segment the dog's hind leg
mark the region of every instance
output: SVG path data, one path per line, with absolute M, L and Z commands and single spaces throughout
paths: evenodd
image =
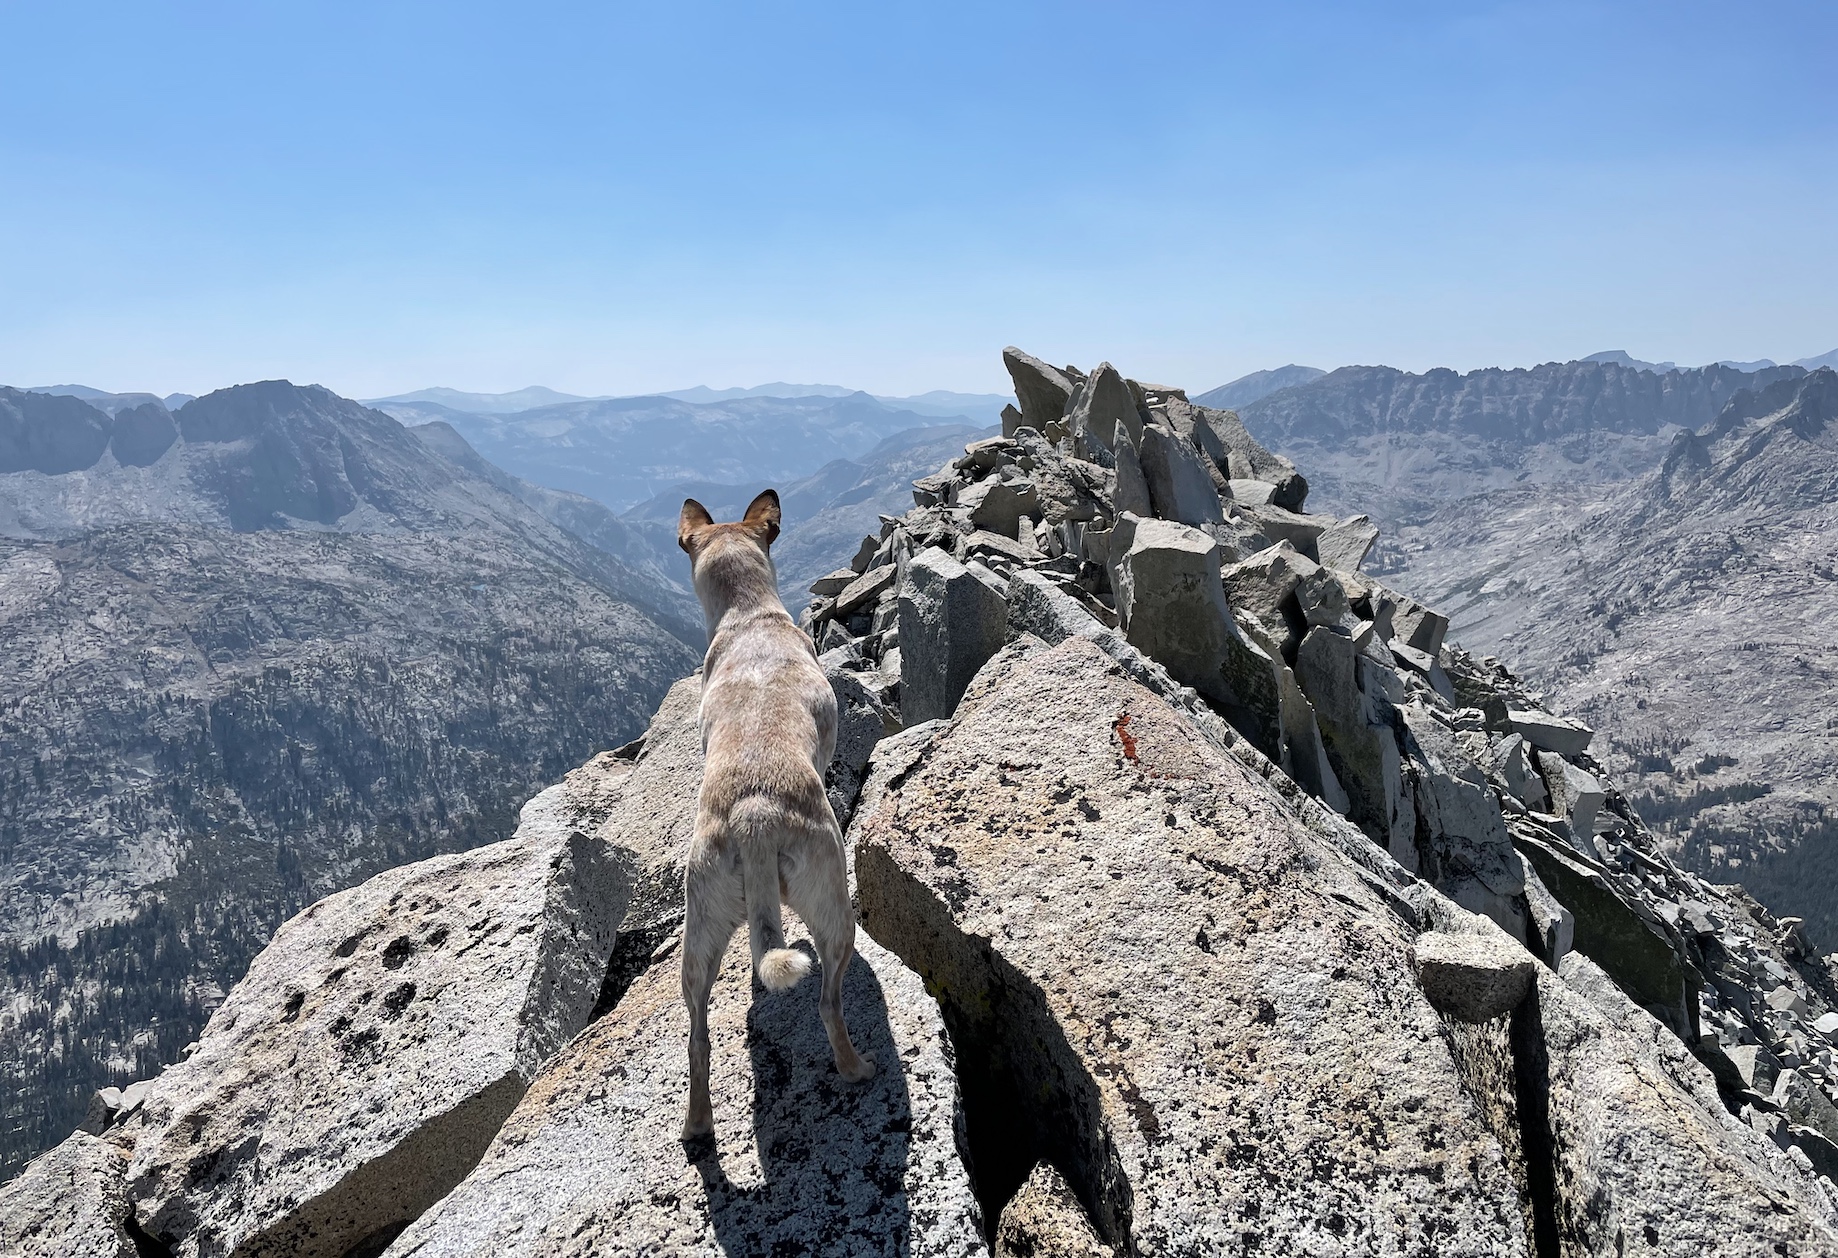
M 734 809 L 734 831 L 741 836 L 740 858 L 751 953 L 756 974 L 767 989 L 777 991 L 792 987 L 808 973 L 810 962 L 804 953 L 785 947 L 780 902 L 786 885 L 780 859 L 780 838 L 789 824 L 781 807 L 758 799 Z
M 692 862 L 686 876 L 686 913 L 681 958 L 682 996 L 691 1022 L 688 1041 L 689 1093 L 683 1140 L 710 1135 L 714 1129 L 709 1083 L 711 1049 L 708 1026 L 708 1012 L 712 987 L 733 932 L 740 922 L 738 877 L 735 871 L 721 869 L 718 864 Z
M 789 901 L 811 932 L 823 969 L 819 1011 L 838 1071 L 846 1081 L 857 1082 L 872 1078 L 876 1070 L 873 1055 L 858 1053 L 848 1033 L 841 1002 L 842 983 L 853 954 L 855 927 L 840 836 L 832 819 L 826 829 L 812 833 L 801 848 L 795 876 L 788 881 Z

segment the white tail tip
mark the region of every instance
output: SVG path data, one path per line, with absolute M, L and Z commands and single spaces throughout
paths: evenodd
M 768 950 L 761 958 L 758 967 L 759 977 L 766 988 L 776 991 L 788 989 L 796 984 L 809 973 L 811 966 L 810 958 L 800 951 L 784 948 Z

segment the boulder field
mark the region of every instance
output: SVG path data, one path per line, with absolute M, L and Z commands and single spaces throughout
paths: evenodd
M 716 1136 L 682 1144 L 686 1020 L 677 985 L 680 880 L 701 769 L 697 676 L 673 686 L 641 740 L 599 756 L 529 802 L 511 841 L 393 870 L 286 922 L 180 1064 L 135 1087 L 98 1094 L 83 1128 L 0 1189 L 0 1253 L 46 1255 L 832 1254 L 837 1255 L 1817 1255 L 1838 1253 L 1837 995 L 1792 922 L 1674 866 L 1588 751 L 1590 730 L 1543 705 L 1501 662 L 1461 651 L 1434 610 L 1358 571 L 1376 532 L 1365 519 L 1309 515 L 1305 477 L 1223 412 L 1102 365 L 1088 373 L 1007 351 L 1018 400 L 1002 431 L 914 486 L 915 504 L 820 582 L 804 618 L 837 691 L 843 725 L 828 788 L 846 832 L 862 933 L 844 989 L 849 1022 L 881 1068 L 865 1085 L 837 1079 L 818 1023 L 814 980 L 781 994 L 755 989 L 737 937 L 711 1007 Z

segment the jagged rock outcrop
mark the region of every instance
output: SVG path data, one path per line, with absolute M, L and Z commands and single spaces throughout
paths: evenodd
M 963 1060 L 976 1063 L 969 1142 L 980 1176 L 1023 1175 L 1043 1156 L 1059 1163 L 1104 1240 L 1126 1252 L 1173 1254 L 1375 1247 L 1393 1253 L 1400 1237 L 1437 1235 L 1450 1253 L 1523 1253 L 1501 1153 L 1463 1089 L 1406 959 L 1411 933 L 1343 858 L 1307 833 L 1255 777 L 1081 637 L 1012 661 L 858 817 L 853 828 L 863 925 L 921 973 L 940 998 Z M 1410 1079 L 1404 1089 L 1367 1087 L 1380 1079 Z
M 904 722 L 917 723 L 949 715 L 978 669 L 1002 644 L 1006 629 L 1006 603 L 984 566 L 968 567 L 934 546 L 912 557 L 903 567 L 904 578 L 898 586 L 887 584 L 881 597 L 896 597 L 903 675 L 911 678 L 902 690 L 901 710 Z
M 1307 481 L 1287 457 L 1274 453 L 1255 440 L 1234 412 L 1192 405 L 1176 395 L 1162 400 L 1169 430 L 1186 439 L 1213 462 L 1215 477 L 1261 483 L 1272 486 L 1263 503 L 1281 509 L 1300 511 L 1308 491 Z
M 862 787 L 863 779 L 872 751 L 881 738 L 900 729 L 901 723 L 898 713 L 887 708 L 881 687 L 870 688 L 855 674 L 841 667 L 840 661 L 826 660 L 825 665 L 838 701 L 838 726 L 836 747 L 831 765 L 826 775 L 826 792 L 839 824 L 846 829 Z
M 1003 1210 L 994 1238 L 994 1258 L 1111 1258 L 1114 1252 L 1098 1238 L 1075 1194 L 1049 1161 L 1037 1164 L 1032 1173 Z
M 130 1228 L 125 1184 L 126 1159 L 118 1147 L 87 1132 L 77 1132 L 32 1162 L 21 1174 L 0 1187 L 0 1252 L 12 1258 L 139 1258 L 140 1252 Z
M 1412 960 L 1417 979 L 1430 1003 L 1441 1012 L 1464 1022 L 1481 1024 L 1512 1011 L 1524 999 L 1535 980 L 1536 963 L 1528 951 L 1502 932 L 1463 933 L 1432 931 L 1419 935 L 1412 946 Z
M 1555 1186 L 1554 1227 L 1565 1251 L 1592 1254 L 1636 1252 L 1639 1245 L 1668 1254 L 1751 1253 L 1823 1254 L 1838 1249 L 1832 1189 L 1807 1173 L 1807 1164 L 1726 1110 L 1710 1073 L 1584 956 L 1572 954 L 1555 974 L 1539 974 L 1537 1000 L 1544 1050 L 1530 1066 L 1543 1069 L 1544 1114 L 1550 1135 Z
M 1065 413 L 1074 384 L 1066 374 L 1012 346 L 1003 350 L 1003 359 L 1013 381 L 1020 407 L 1018 421 L 1041 432 L 1050 424 L 1058 422 Z M 1005 430 L 1010 427 L 1005 418 Z
M 1618 1253 L 1635 1236 L 1666 1253 L 1823 1253 L 1838 1242 L 1838 1214 L 1826 1187 L 1725 1108 L 1708 1069 L 1580 955 L 1553 974 L 1500 931 L 1419 885 L 1401 913 L 1354 864 L 1291 817 L 1248 770 L 1179 714 L 1133 683 L 1086 638 L 1046 650 L 1022 642 L 991 664 L 948 726 L 884 745 L 853 830 L 864 924 L 919 970 L 939 997 L 965 1062 L 973 1164 L 1009 1192 L 1042 1156 L 1060 1166 L 1105 1242 L 1144 1254 L 1366 1247 L 1387 1253 L 1397 1237 L 1438 1237 L 1438 1252 L 1543 1253 L 1550 1228 L 1570 1253 Z M 1455 966 L 1493 974 L 1493 988 L 1460 1024 L 1441 1022 L 1431 1005 Z M 1476 1067 L 1474 1038 L 1493 1043 L 1503 1068 Z M 1410 1085 L 1362 1095 L 1364 1073 Z M 1415 974 L 1434 956 L 1440 970 L 1419 993 Z M 1282 1173 L 1298 1163 L 1313 1168 L 1305 1183 Z M 1681 1201 L 1700 1175 L 1704 1194 Z
M 1353 368 L 1242 407 L 1250 431 L 1304 463 L 1335 510 L 1369 510 L 1387 531 L 1375 570 L 1448 611 L 1467 646 L 1506 657 L 1548 697 L 1601 730 L 1592 752 L 1639 805 L 1675 860 L 1716 882 L 1738 881 L 1779 916 L 1804 917 L 1806 939 L 1822 954 L 1838 948 L 1838 876 L 1828 857 L 1838 802 L 1827 724 L 1836 616 L 1831 516 L 1838 491 L 1830 436 L 1834 397 L 1811 359 L 1797 366 L 1716 365 L 1686 370 L 1644 370 L 1613 361 L 1545 364 L 1525 371 L 1401 373 L 1388 368 Z
M 585 1023 L 596 1002 L 632 885 L 634 856 L 576 829 L 565 783 L 530 801 L 516 837 L 500 844 L 404 867 L 321 901 L 284 925 L 206 1028 L 193 1053 L 149 1086 L 134 1113 L 117 1117 L 108 1137 L 132 1151 L 128 1191 L 140 1228 L 182 1258 L 261 1253 L 343 1253 L 400 1228 L 444 1195 L 472 1166 L 541 1065 Z

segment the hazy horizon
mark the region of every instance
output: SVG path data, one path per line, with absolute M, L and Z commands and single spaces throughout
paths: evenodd
M 427 385 L 387 394 L 358 395 L 345 392 L 321 381 L 292 380 L 297 385 L 320 385 L 366 404 L 420 399 L 417 395 L 443 391 L 472 396 L 507 397 L 538 390 L 556 391 L 564 402 L 620 400 L 642 397 L 669 397 L 702 391 L 711 395 L 708 400 L 752 394 L 785 397 L 809 396 L 796 390 L 865 392 L 879 401 L 894 402 L 923 398 L 929 393 L 952 393 L 970 396 L 995 396 L 1013 398 L 1012 388 L 996 388 L 974 394 L 967 390 L 930 389 L 911 394 L 893 394 L 836 381 L 788 382 L 780 380 L 763 381 L 750 385 L 715 385 L 700 384 L 630 393 L 577 393 L 555 390 L 539 382 L 505 390 L 466 389 L 444 384 Z M 105 389 L 100 391 L 114 393 L 151 393 L 164 398 L 176 395 L 201 396 L 215 390 L 255 381 L 249 380 L 227 381 L 196 390 L 175 390 L 163 391 L 137 388 Z M 1245 377 L 1287 366 L 1318 366 L 1289 362 L 1252 370 L 1228 381 L 1188 382 L 1180 386 L 1195 393 L 1238 382 Z M 1498 369 L 1509 370 L 1530 368 L 1545 362 L 1581 360 L 1585 355 L 1578 355 L 1573 359 L 1542 359 L 1537 362 L 1485 364 L 1457 369 L 1464 374 L 1478 370 Z M 100 388 L 87 381 L 76 380 L 45 384 L 12 386 L 29 389 Z M 1363 363 L 1345 363 L 1322 369 L 1330 372 L 1341 367 L 1391 367 L 1395 364 Z M 1727 358 L 1703 363 L 1675 363 L 1676 368 L 1687 370 L 1722 362 L 1737 365 Z M 1422 368 L 1398 368 L 1419 372 L 1447 364 L 1430 364 Z M 1821 354 L 1806 357 L 1831 357 L 1838 349 Z M 518 407 L 501 413 L 509 413 L 534 407 Z M 1774 360 L 1777 364 L 1788 365 L 1791 360 Z M 12 383 L 1 379 L 0 386 Z M 1592 351 L 1598 355 L 1606 351 Z

